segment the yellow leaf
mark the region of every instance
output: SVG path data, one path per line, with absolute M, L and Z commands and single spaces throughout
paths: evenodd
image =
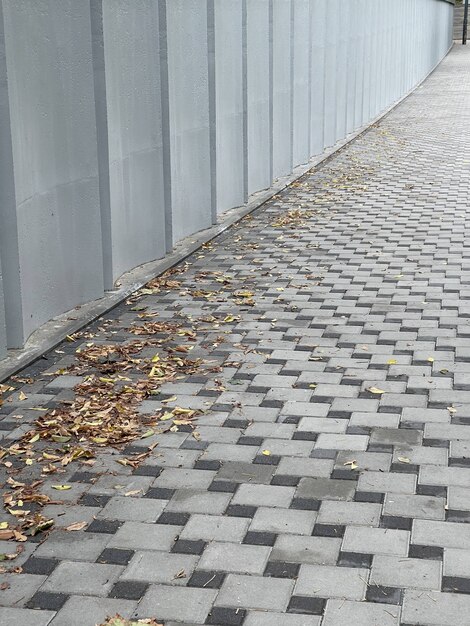
M 85 521 L 81 522 L 77 522 L 70 525 L 65 528 L 65 530 L 70 532 L 73 531 L 79 531 L 83 529 L 83 528 L 87 526 L 87 522 Z
M 27 396 L 22 392 L 24 391 L 20 391 L 19 396 L 18 394 L 18 399 L 21 401 L 23 401 L 27 399 Z
M 143 490 L 141 489 L 136 489 L 138 490 L 134 490 L 124 493 L 124 496 L 129 497 L 129 496 L 133 496 L 138 494 Z
M 147 438 L 155 434 L 155 431 L 152 429 L 150 429 L 144 433 L 141 437 L 142 438 Z
M 457 409 L 453 408 L 455 407 L 450 406 L 448 408 L 447 406 L 447 411 L 448 409 L 449 413 L 453 414 L 457 412 Z
M 62 484 L 63 485 L 57 484 L 59 485 L 52 485 L 52 488 L 56 490 L 62 491 L 63 490 L 70 490 L 71 488 L 71 486 L 70 485 L 66 485 Z
M 395 359 L 389 359 L 386 364 L 393 365 L 397 363 L 397 360 Z
M 381 394 L 385 393 L 385 391 L 375 387 L 369 387 L 371 388 L 367 388 L 367 391 L 374 394 Z
M 158 421 L 166 421 L 173 418 L 173 413 L 166 413 L 158 419 L 160 420 Z
M 160 358 L 158 354 L 157 354 L 152 358 L 152 362 L 155 363 L 160 361 Z
M 37 442 L 40 438 L 40 436 L 39 434 L 35 434 L 30 440 L 29 443 L 33 443 Z
M 266 456 L 270 456 L 271 454 L 272 453 L 268 450 L 264 450 L 263 449 L 262 454 Z
M 26 460 L 25 463 L 26 465 L 31 466 L 33 463 L 33 459 L 30 459 L 30 458 Z
M 428 356 L 427 361 L 433 363 L 435 359 L 433 357 L 429 357 Z
M 103 437 L 93 437 L 92 440 L 93 441 L 98 444 L 106 443 L 108 440 L 107 438 Z
M 402 463 L 410 463 L 410 459 L 406 457 L 398 457 L 398 461 Z
M 65 443 L 69 441 L 70 441 L 71 437 L 69 436 L 52 435 L 54 436 L 50 437 L 55 441 L 59 443 Z
M 177 400 L 177 396 L 172 396 L 171 398 L 165 399 L 160 402 L 163 404 L 173 402 L 176 400 Z
M 0 522 L 0 530 L 2 530 L 7 529 L 9 525 L 8 522 Z
M 356 462 L 356 460 L 352 460 L 344 463 L 344 466 L 350 466 L 350 469 L 353 470 L 358 468 L 358 466 Z

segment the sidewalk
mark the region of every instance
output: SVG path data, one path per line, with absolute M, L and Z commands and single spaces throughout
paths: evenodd
M 457 46 L 436 71 L 407 101 L 317 171 L 309 174 L 181 265 L 173 274 L 160 279 L 9 382 L 0 411 L 5 453 L 1 463 L 7 506 L 15 515 L 1 514 L 0 553 L 7 554 L 0 579 L 0 626 L 93 626 L 112 616 L 153 618 L 167 626 L 206 624 L 225 626 L 469 626 L 470 616 L 470 49 Z

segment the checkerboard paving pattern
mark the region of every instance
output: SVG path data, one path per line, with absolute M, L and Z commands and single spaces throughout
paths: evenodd
M 161 395 L 146 400 L 139 410 L 150 413 L 166 397 L 168 405 L 200 409 L 196 438 L 188 427 L 156 436 L 153 452 L 136 469 L 117 463 L 127 454 L 146 450 L 150 439 L 137 440 L 122 451 L 103 449 L 93 467 L 72 463 L 60 479 L 73 487 L 59 494 L 50 490 L 57 477 L 46 478 L 43 490 L 63 504 L 48 504 L 45 513 L 57 522 L 48 539 L 32 538 L 14 563 L 22 572 L 0 576 L 0 624 L 19 626 L 94 626 L 110 615 L 159 619 L 166 626 L 205 624 L 217 626 L 466 626 L 470 621 L 470 50 L 457 46 L 436 72 L 397 109 L 318 169 L 311 172 L 189 259 L 179 286 L 123 304 L 88 328 L 95 342 L 125 342 L 134 337 L 127 332 L 145 306 L 162 320 L 210 319 L 193 342 L 193 354 L 213 363 L 213 369 L 164 384 Z M 65 343 L 20 374 L 29 380 L 8 397 L 1 408 L 0 428 L 6 445 L 20 437 L 37 417 L 34 410 L 70 400 L 81 377 L 49 374 L 68 367 L 83 340 Z M 74 522 L 87 522 L 78 533 L 62 530 Z M 253 294 L 235 299 L 229 293 L 242 288 Z M 0 553 L 13 552 L 11 542 L 0 542 Z

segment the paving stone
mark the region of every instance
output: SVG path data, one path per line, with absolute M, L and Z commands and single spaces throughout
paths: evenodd
M 94 562 L 109 543 L 111 536 L 106 534 L 86 533 L 72 533 L 64 531 L 57 531 L 36 549 L 35 556 L 63 560 L 89 561 Z
M 125 521 L 155 522 L 164 510 L 168 502 L 167 500 L 162 500 L 131 497 L 113 497 L 97 516 L 101 518 Z
M 241 484 L 236 493 L 231 500 L 231 504 L 251 505 L 256 506 L 283 507 L 289 507 L 295 492 L 295 488 L 291 487 L 264 485 L 259 485 Z
M 383 585 L 388 587 L 428 589 L 439 590 L 441 583 L 441 566 L 439 562 L 431 560 L 407 558 L 393 556 L 375 555 L 373 559 L 370 580 L 371 584 Z
M 271 553 L 270 559 L 274 561 L 325 565 L 334 564 L 337 560 L 341 546 L 342 540 L 338 538 L 315 537 L 291 535 L 279 535 L 277 538 Z
M 85 624 L 98 624 L 102 622 L 109 616 L 118 614 L 125 618 L 130 618 L 138 603 L 130 600 L 119 600 L 108 598 L 95 598 L 77 595 L 70 597 L 51 622 L 51 626 L 82 626 Z M 23 622 L 29 626 L 31 622 Z
M 282 458 L 275 471 L 275 475 L 314 477 L 329 477 L 333 469 L 333 461 L 325 459 L 311 458 L 303 458 L 288 457 Z
M 249 611 L 243 626 L 319 626 L 321 621 L 321 617 L 310 615 L 299 615 L 279 613 L 255 611 Z
M 324 478 L 301 478 L 296 494 L 297 497 L 305 498 L 309 498 L 317 500 L 352 500 L 355 489 L 355 484 L 350 481 L 337 480 Z
M 341 419 L 314 417 L 305 417 L 300 420 L 297 431 L 302 432 L 327 433 L 345 433 L 348 424 L 346 420 Z
M 40 611 L 29 609 L 6 607 L 0 607 L 0 624 L 3 626 L 15 625 L 40 626 L 48 626 L 55 615 L 55 612 L 51 611 Z
M 446 500 L 443 498 L 428 496 L 387 493 L 384 501 L 383 512 L 385 515 L 398 516 L 417 519 L 428 519 L 445 520 L 445 512 Z
M 453 548 L 470 549 L 470 525 L 451 522 L 418 519 L 413 523 L 412 544 Z
M 281 439 L 265 439 L 262 445 L 262 450 L 269 450 L 274 455 L 290 457 L 306 457 L 308 458 L 314 447 L 314 442 L 297 440 L 288 441 Z
M 144 552 L 136 552 L 130 563 L 120 577 L 120 581 L 128 581 L 137 580 L 156 583 L 182 585 L 186 585 L 198 561 L 198 557 L 185 554 L 178 554 L 162 552 L 155 550 Z
M 235 572 L 255 574 L 262 574 L 264 570 L 271 551 L 269 547 L 221 542 L 213 542 L 208 545 L 201 558 L 198 564 L 198 569 L 216 570 L 220 570 L 228 572 Z
M 369 441 L 369 437 L 364 435 L 330 434 L 321 433 L 318 438 L 315 444 L 315 449 L 326 449 L 349 450 L 355 451 L 356 450 L 366 450 Z
M 134 550 L 156 549 L 163 550 L 170 550 L 177 536 L 181 533 L 182 527 L 173 525 L 159 525 L 136 522 L 125 522 L 113 537 L 108 538 L 108 547 L 129 549 Z
M 240 542 L 244 537 L 250 523 L 249 519 L 238 517 L 225 517 L 214 515 L 193 514 L 190 518 L 188 522 L 180 534 L 181 539 L 201 539 L 205 541 L 227 541 Z
M 447 491 L 448 491 L 448 497 L 447 502 L 449 509 L 453 510 L 457 510 L 470 511 L 470 488 L 461 487 L 455 486 L 450 486 Z
M 6 588 L 1 590 L 1 602 L 2 606 L 20 607 L 24 607 L 30 599 L 43 584 L 46 579 L 45 575 L 21 574 L 14 574 L 14 577 L 4 574 L 0 576 L 0 585 L 9 585 Z
M 363 525 L 370 526 L 376 526 L 379 524 L 382 507 L 380 504 L 353 502 L 329 501 L 323 501 L 320 507 L 316 523 L 323 524 Z
M 399 607 L 390 607 L 390 605 L 377 604 L 366 602 L 358 602 L 332 599 L 327 602 L 323 626 L 350 626 L 353 624 L 372 626 L 399 626 L 400 620 L 400 611 Z
M 178 489 L 166 507 L 165 511 L 177 512 L 200 513 L 220 514 L 224 512 L 231 500 L 232 494 L 207 492 L 199 489 Z
M 465 595 L 448 593 L 432 592 L 423 593 L 423 590 L 416 590 L 410 589 L 405 591 L 402 613 L 402 620 L 407 624 L 433 626 L 440 626 L 446 624 L 454 626 L 466 626 L 468 623 L 468 614 L 470 610 L 470 597 Z
M 164 469 L 152 486 L 157 487 L 173 489 L 188 488 L 201 489 L 208 488 L 211 483 L 214 479 L 216 475 L 216 471 L 209 471 L 180 468 L 174 468 L 170 469 Z
M 247 609 L 263 609 L 273 611 L 284 611 L 287 607 L 294 584 L 292 580 L 273 578 L 265 578 L 257 576 L 250 576 L 235 574 L 229 574 L 224 582 L 215 602 L 216 606 L 239 607 Z
M 422 438 L 422 434 L 420 431 L 403 429 L 395 428 L 397 429 L 389 428 L 374 428 L 371 430 L 370 443 L 378 443 L 392 445 L 420 445 Z
M 369 573 L 367 569 L 328 566 L 310 565 L 301 565 L 300 572 L 294 591 L 294 595 L 301 595 L 316 596 L 322 598 L 331 598 L 338 597 L 346 599 L 359 600 L 364 600 L 366 592 Z
M 189 622 L 203 625 L 217 595 L 217 591 L 210 589 L 201 589 L 173 586 L 151 585 L 144 597 L 139 604 L 136 613 L 138 618 L 148 618 L 157 615 L 162 620 L 168 620 L 172 619 L 181 622 Z
M 355 552 L 373 554 L 393 555 L 406 556 L 408 552 L 408 547 L 410 540 L 410 533 L 404 530 L 358 527 L 360 526 L 348 526 L 346 529 L 341 550 L 348 552 Z M 415 523 L 420 523 L 420 519 Z
M 470 468 L 452 467 L 445 467 L 429 465 L 423 465 L 420 469 L 419 480 L 420 484 L 445 485 L 452 485 L 470 488 Z
M 358 491 L 386 492 L 414 494 L 416 487 L 416 476 L 411 474 L 399 473 L 391 473 L 367 471 L 360 475 L 358 482 Z
M 316 513 L 312 511 L 307 511 L 287 509 L 282 511 L 282 515 L 277 511 L 271 508 L 259 507 L 256 512 L 250 525 L 250 531 L 264 531 L 280 533 L 299 534 L 308 535 L 312 532 L 316 517 Z
M 106 596 L 114 583 L 123 571 L 123 567 L 116 565 L 110 565 L 62 561 L 49 577 L 40 590 L 58 593 L 73 594 L 71 593 L 90 595 Z
M 246 483 L 260 483 L 269 484 L 273 475 L 274 471 L 273 467 L 250 463 L 236 462 L 225 462 L 217 473 L 217 478 L 227 480 L 234 482 Z
M 464 550 L 460 548 L 444 548 L 443 573 L 446 576 L 470 578 L 470 550 Z

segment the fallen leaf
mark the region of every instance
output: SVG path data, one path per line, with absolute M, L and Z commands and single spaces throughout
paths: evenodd
M 138 489 L 136 490 L 132 490 L 125 493 L 123 495 L 127 497 L 136 495 L 142 492 L 142 489 Z
M 27 397 L 22 390 L 21 392 L 20 390 L 18 397 L 19 400 L 22 401 L 26 400 L 27 398 Z
M 409 463 L 411 462 L 409 458 L 405 457 L 398 457 L 398 461 L 402 463 Z
M 385 391 L 375 387 L 371 387 L 367 388 L 367 391 L 374 394 L 381 394 L 386 393 Z
M 65 530 L 71 532 L 75 531 L 79 531 L 86 527 L 88 522 L 84 521 L 82 522 L 77 522 L 65 527 Z
M 2 591 L 10 588 L 10 583 L 6 582 L 4 582 L 0 584 L 0 590 L 2 590 Z
M 72 488 L 71 485 L 58 484 L 56 485 L 52 485 L 51 487 L 56 490 L 62 491 L 69 490 Z
M 433 363 L 435 359 L 433 357 L 429 357 L 428 356 L 427 361 Z
M 389 359 L 387 362 L 388 365 L 392 365 L 397 364 L 397 360 L 395 359 Z
M 350 466 L 350 469 L 353 470 L 358 468 L 358 466 L 356 462 L 356 460 L 350 460 L 352 461 L 348 461 L 343 464 L 345 466 Z
M 270 456 L 271 454 L 271 452 L 270 451 L 266 449 L 267 450 L 264 450 L 263 449 L 262 454 L 266 456 Z

